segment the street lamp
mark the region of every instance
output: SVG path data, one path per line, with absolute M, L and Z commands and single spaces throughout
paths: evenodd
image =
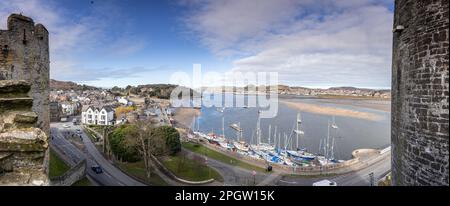
M 375 184 L 374 173 L 372 172 L 370 173 L 369 174 L 370 182 L 370 186 L 375 186 Z

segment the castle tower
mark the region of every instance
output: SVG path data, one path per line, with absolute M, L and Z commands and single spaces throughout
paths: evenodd
M 394 21 L 392 79 L 392 122 L 391 126 L 392 152 L 392 185 L 449 185 L 449 55 L 449 0 L 396 0 Z
M 49 80 L 49 58 L 48 33 L 43 25 L 34 25 L 33 20 L 22 15 L 12 14 L 8 19 L 8 30 L 0 30 L 0 185 L 49 185 L 47 172 L 48 166 L 48 145 L 49 123 L 49 90 L 48 86 Z
M 35 25 L 32 19 L 18 14 L 11 14 L 7 21 L 7 30 L 0 30 L 0 80 L 25 80 L 31 84 L 30 95 L 33 99 L 32 111 L 38 114 L 37 127 L 49 134 L 49 122 L 50 117 L 49 112 L 49 45 L 48 32 L 44 26 L 40 24 Z

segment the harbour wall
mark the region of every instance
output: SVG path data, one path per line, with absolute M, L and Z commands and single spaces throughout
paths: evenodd
M 340 163 L 338 163 L 322 166 L 300 166 L 294 167 L 285 165 L 275 164 L 270 164 L 273 170 L 288 174 L 301 175 L 320 175 L 343 174 L 360 170 L 378 162 L 386 159 L 390 160 L 390 147 L 381 150 L 373 149 L 359 149 L 352 152 L 353 158 Z M 201 144 L 206 147 L 212 150 L 219 152 L 223 154 L 240 160 L 249 164 L 263 168 L 267 168 L 268 162 L 262 159 L 258 159 L 248 156 L 240 154 L 236 152 L 227 150 L 219 146 L 213 145 L 207 143 L 199 142 L 195 142 Z

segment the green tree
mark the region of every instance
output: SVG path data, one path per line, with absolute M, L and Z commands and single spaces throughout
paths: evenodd
M 129 137 L 136 135 L 137 131 L 135 125 L 121 125 L 121 126 L 113 130 L 109 137 L 109 141 L 111 149 L 117 158 L 123 161 L 131 162 L 135 162 L 141 159 L 138 151 L 135 146 L 136 143 L 134 139 Z
M 179 132 L 174 128 L 169 126 L 160 126 L 162 127 L 157 127 L 152 130 L 154 130 L 153 134 L 159 138 L 163 139 L 164 140 L 168 150 L 169 154 L 173 155 L 180 151 L 181 151 L 181 147 L 180 136 Z

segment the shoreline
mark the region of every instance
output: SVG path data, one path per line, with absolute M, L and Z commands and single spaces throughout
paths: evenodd
M 296 102 L 284 100 L 280 100 L 279 102 L 293 109 L 300 110 L 306 112 L 324 115 L 349 117 L 367 120 L 372 121 L 378 121 L 382 119 L 383 117 L 379 115 L 373 113 L 356 111 L 353 110 L 340 108 L 323 106 L 318 106 L 314 104 L 305 103 L 301 102 Z
M 200 109 L 193 108 L 187 107 L 183 107 L 181 108 L 177 108 L 173 117 L 177 124 L 179 124 L 185 127 L 190 128 L 190 124 L 191 125 L 194 118 L 195 117 L 197 117 L 201 115 L 201 113 Z

